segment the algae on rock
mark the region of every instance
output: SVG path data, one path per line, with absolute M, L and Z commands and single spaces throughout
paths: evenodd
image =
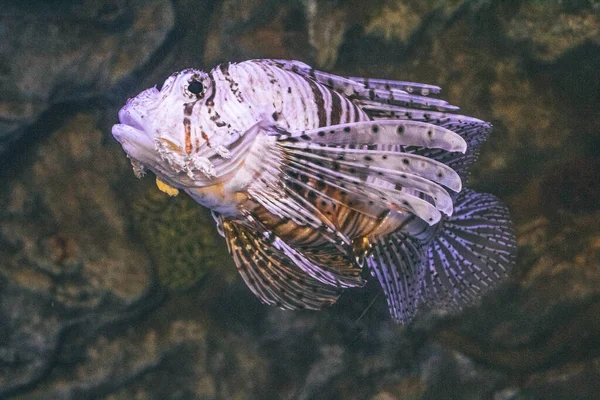
M 214 269 L 223 262 L 219 259 L 225 254 L 222 244 L 219 246 L 220 237 L 208 212 L 186 195 L 171 197 L 153 187 L 145 192 L 133 205 L 134 229 L 138 232 L 156 265 L 160 282 L 169 289 L 178 291 L 187 289 L 193 286 L 208 272 Z

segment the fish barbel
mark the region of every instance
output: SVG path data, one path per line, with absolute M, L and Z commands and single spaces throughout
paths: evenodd
M 147 169 L 155 173 L 160 189 L 172 195 L 181 190 L 210 210 L 245 283 L 262 302 L 286 309 L 320 309 L 334 303 L 344 288 L 362 286 L 365 282 L 360 271 L 367 268 L 382 286 L 393 319 L 406 323 L 414 316 L 420 303 L 452 311 L 473 303 L 505 275 L 514 263 L 516 247 L 508 210 L 496 197 L 462 188 L 462 182 L 492 128 L 489 123 L 456 113 L 457 107 L 427 95 L 440 93 L 438 86 L 390 80 L 342 77 L 320 71 L 298 61 L 276 60 L 253 60 L 221 64 L 208 73 L 190 68 L 168 77 L 161 89 L 149 88 L 130 100 L 119 112 L 119 123 L 111 130 L 126 152 L 138 177 Z

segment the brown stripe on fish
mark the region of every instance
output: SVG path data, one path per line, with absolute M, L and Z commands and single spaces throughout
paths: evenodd
M 209 107 L 214 107 L 214 100 L 216 93 L 216 87 L 215 80 L 212 74 L 209 71 L 208 76 L 211 84 L 212 92 L 210 96 L 207 99 L 205 104 Z
M 202 137 L 206 142 L 209 148 L 212 147 L 210 142 L 209 139 L 208 135 L 205 133 L 207 132 L 201 131 L 201 135 Z
M 360 118 L 358 106 L 357 106 L 353 103 L 352 102 L 352 107 L 354 111 L 353 120 L 350 122 L 356 122 L 360 120 Z
M 222 127 L 228 124 L 220 119 L 221 117 L 219 113 L 215 110 L 212 116 L 211 115 L 210 120 L 214 122 L 217 127 Z
M 313 81 L 309 78 L 305 78 L 309 85 L 312 90 L 315 103 L 317 109 L 318 121 L 318 127 L 326 126 L 327 123 L 326 112 L 324 105 L 324 96 L 322 92 L 320 87 Z
M 231 92 L 240 104 L 244 102 L 243 96 L 239 90 L 239 85 L 230 75 L 229 71 L 230 63 L 228 62 L 219 65 L 220 71 L 224 79 L 228 82 L 229 86 Z
M 191 116 L 193 111 L 193 107 L 194 107 L 197 101 L 192 101 L 194 102 L 184 103 L 184 115 L 187 116 Z
M 184 127 L 185 147 L 185 151 L 187 155 L 190 155 L 192 151 L 191 129 L 191 123 L 189 118 L 185 117 L 183 121 Z
M 331 107 L 330 118 L 331 120 L 330 125 L 336 125 L 341 122 L 342 110 L 342 100 L 340 94 L 334 91 L 331 91 L 331 103 L 332 101 Z

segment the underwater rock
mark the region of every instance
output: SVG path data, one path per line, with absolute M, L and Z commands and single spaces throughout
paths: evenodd
M 55 132 L 44 136 L 39 125 L 26 134 L 41 137 L 30 153 L 20 152 L 0 168 L 0 351 L 0 397 L 146 399 L 294 398 L 395 399 L 491 399 L 495 400 L 597 398 L 599 381 L 600 243 L 597 178 L 598 104 L 597 14 L 591 12 L 597 1 L 548 1 L 546 11 L 539 1 L 407 1 L 360 2 L 352 0 L 317 2 L 317 13 L 308 14 L 309 1 L 254 0 L 213 2 L 173 1 L 177 22 L 168 22 L 170 2 L 127 3 L 166 12 L 136 28 L 157 32 L 154 44 L 122 54 L 123 60 L 139 65 L 162 45 L 160 60 L 152 60 L 152 70 L 141 69 L 139 88 L 126 87 L 119 101 L 185 67 L 212 67 L 215 63 L 254 57 L 286 57 L 332 65 L 331 72 L 427 82 L 443 86 L 442 97 L 462 107 L 465 113 L 493 122 L 494 131 L 467 185 L 498 194 L 509 203 L 518 233 L 520 254 L 510 279 L 477 305 L 455 315 L 426 312 L 405 328 L 390 322 L 384 298 L 373 285 L 346 292 L 330 310 L 287 312 L 261 305 L 244 285 L 232 265 L 219 264 L 193 288 L 163 293 L 161 287 L 188 286 L 204 273 L 206 264 L 190 262 L 207 254 L 193 236 L 214 228 L 211 218 L 182 195 L 170 200 L 155 188 L 152 179 L 136 180 L 117 143 L 111 141 L 108 125 L 116 121 L 116 111 L 79 103 L 75 107 L 97 110 L 76 115 Z M 109 67 L 101 84 L 94 80 L 102 68 L 94 67 L 89 75 L 50 77 L 31 85 L 53 92 L 61 102 L 114 87 Z M 118 0 L 105 21 L 75 32 L 100 32 L 110 40 L 134 33 Z M 11 92 L 0 93 L 0 109 L 34 120 L 40 109 Z M 44 63 L 61 66 L 70 48 L 41 41 L 54 55 L 39 50 Z M 228 259 L 223 241 L 214 231 L 201 239 L 216 258 L 211 262 Z M 89 1 L 72 11 L 86 21 L 85 13 L 97 13 L 99 1 Z M 75 92 L 55 87 L 55 82 L 84 82 L 92 82 Z M 7 83 L 13 65 L 0 58 L 0 83 Z M 165 234 L 156 244 L 152 229 L 181 234 L 182 243 Z M 53 25 L 52 20 L 31 28 L 37 34 Z M 203 229 L 194 231 L 188 220 L 198 218 Z M 153 266 L 161 277 L 162 286 L 153 281 Z M 29 8 L 32 20 L 41 21 L 35 8 Z M 32 33 L 23 48 L 33 48 Z M 175 24 L 165 45 L 168 24 Z M 175 273 L 167 271 L 177 265 L 185 265 Z M 12 26 L 26 15 L 20 11 Z M 189 274 L 170 282 L 179 273 Z
M 8 148 L 8 144 L 17 140 L 28 126 L 53 104 L 84 99 L 110 91 L 117 84 L 148 62 L 154 53 L 163 43 L 174 24 L 174 15 L 171 2 L 166 0 L 134 1 L 115 0 L 107 1 L 87 0 L 80 2 L 50 2 L 35 0 L 24 2 L 12 1 L 4 2 L 0 17 L 0 117 L 0 154 Z
M 352 26 L 358 23 L 367 16 L 373 7 L 373 2 L 345 1 L 325 1 L 309 0 L 305 2 L 305 8 L 304 12 L 307 23 L 307 29 L 308 39 L 314 53 L 314 59 L 316 67 L 324 69 L 332 69 L 336 63 L 339 49 L 344 39 L 347 30 Z
M 542 180 L 540 197 L 545 200 L 541 204 L 547 215 L 551 216 L 555 213 L 561 210 L 568 210 L 572 212 L 585 211 L 591 211 L 600 209 L 600 180 L 597 179 L 597 175 L 600 170 L 600 158 L 580 158 L 582 159 L 569 160 L 549 169 L 547 173 Z
M 189 196 L 182 194 L 175 197 L 170 197 L 156 188 L 152 188 L 141 196 L 136 198 L 132 205 L 134 228 L 139 235 L 152 257 L 157 267 L 158 276 L 160 283 L 172 290 L 184 290 L 194 286 L 207 272 L 228 264 L 232 272 L 235 268 L 232 263 L 223 262 L 221 257 L 227 250 L 216 229 L 214 221 L 207 210 L 195 203 Z
M 241 61 L 253 58 L 301 58 L 305 59 L 310 56 L 310 48 L 303 6 L 301 2 L 289 2 L 278 0 L 225 0 L 215 6 L 209 27 L 203 57 L 204 63 L 208 69 L 219 63 L 230 61 Z
M 440 0 L 428 1 L 413 0 L 409 1 L 387 0 L 382 3 L 374 14 L 365 24 L 365 33 L 368 35 L 378 36 L 382 37 L 386 40 L 394 40 L 405 46 L 409 44 L 414 35 L 423 30 L 428 30 L 431 35 L 442 29 L 444 26 L 455 14 L 468 1 L 444 1 Z
M 204 355 L 207 347 L 207 335 L 203 326 L 191 321 L 177 319 L 166 323 L 163 329 L 157 330 L 152 327 L 142 326 L 131 327 L 118 332 L 118 334 L 102 332 L 86 346 L 76 363 L 61 366 L 59 370 L 60 378 L 56 377 L 56 372 L 50 374 L 51 379 L 43 382 L 31 393 L 31 398 L 73 399 L 82 398 L 139 398 L 141 391 L 121 390 L 122 386 L 127 386 L 131 380 L 143 379 L 153 374 L 158 368 L 167 366 L 185 354 L 196 353 Z M 198 383 L 197 387 L 203 389 L 208 396 L 209 393 L 205 385 Z M 106 394 L 117 392 L 110 396 Z M 180 367 L 183 365 L 178 361 Z M 207 371 L 202 371 L 208 375 Z
M 0 194 L 0 261 L 0 335 L 3 339 L 0 345 L 0 397 L 39 381 L 58 362 L 67 362 L 77 351 L 69 352 L 67 347 L 80 348 L 68 339 L 74 333 L 77 340 L 94 336 L 94 332 L 102 326 L 129 319 L 132 313 L 155 307 L 156 301 L 148 299 L 151 286 L 151 264 L 141 247 L 128 239 L 125 205 L 116 192 L 122 172 L 129 168 L 116 147 L 105 145 L 96 114 L 79 114 L 39 144 L 31 156 L 15 160 L 2 171 L 2 190 Z
M 542 1 L 530 0 L 518 5 L 518 11 L 503 21 L 507 36 L 513 40 L 518 41 L 524 49 L 528 50 L 528 56 L 547 62 L 554 61 L 568 51 L 581 45 L 587 41 L 600 45 L 600 3 L 593 0 L 568 0 L 560 1 L 556 0 Z

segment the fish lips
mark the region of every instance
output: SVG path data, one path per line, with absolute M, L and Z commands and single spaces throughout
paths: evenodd
M 112 126 L 112 135 L 121 145 L 124 151 L 127 153 L 128 157 L 151 169 L 160 169 L 160 159 L 157 157 L 154 140 L 148 130 L 149 126 L 148 118 L 144 118 L 130 102 L 119 111 L 119 123 Z
M 155 163 L 154 148 L 154 144 L 144 131 L 132 126 L 125 124 L 117 124 L 112 127 L 112 135 L 120 144 L 129 157 L 139 162 L 144 165 L 150 165 Z

